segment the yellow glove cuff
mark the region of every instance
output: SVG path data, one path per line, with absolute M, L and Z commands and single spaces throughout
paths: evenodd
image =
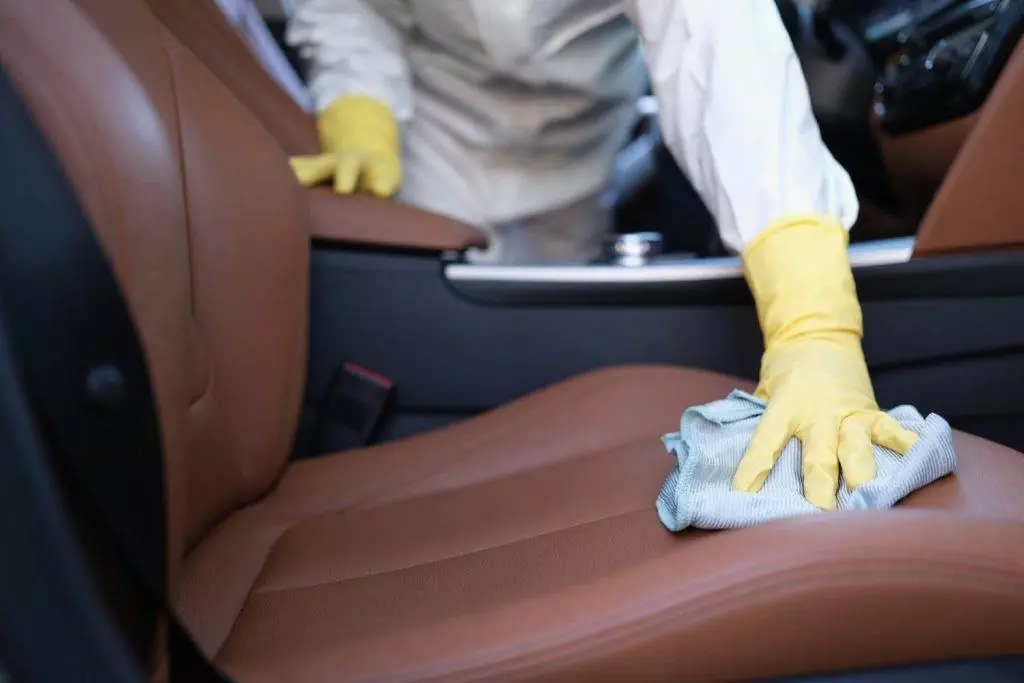
M 358 95 L 347 95 L 337 99 L 321 111 L 317 118 L 317 127 L 323 150 L 327 152 L 337 152 L 356 147 L 363 151 L 380 155 L 384 158 L 398 159 L 400 154 L 399 129 L 394 113 L 388 105 L 374 98 Z
M 848 233 L 835 218 L 815 214 L 788 216 L 770 225 L 745 248 L 742 257 L 746 278 L 754 297 L 767 351 L 781 342 L 807 336 L 854 336 L 859 343 L 862 333 L 862 317 L 847 252 Z

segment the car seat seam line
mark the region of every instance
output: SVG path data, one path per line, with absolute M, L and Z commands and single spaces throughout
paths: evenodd
M 625 440 L 604 446 L 592 448 L 582 452 L 574 450 L 567 456 L 524 469 L 500 474 L 452 488 L 429 492 L 387 501 L 371 507 L 354 507 L 337 512 L 329 511 L 311 517 L 327 517 L 338 516 L 343 513 L 351 514 L 372 513 L 396 504 L 401 504 L 466 491 L 477 486 L 494 484 L 507 480 L 585 459 L 599 457 L 606 453 L 655 440 L 653 437 L 637 435 Z
M 596 628 L 582 637 L 566 638 L 562 643 L 534 649 L 525 654 L 482 665 L 469 670 L 493 669 L 497 666 L 505 673 L 520 671 L 538 664 L 538 658 L 548 654 L 543 663 L 567 661 L 595 648 L 608 648 L 646 631 L 661 628 L 674 621 L 692 621 L 696 612 L 720 612 L 731 604 L 742 603 L 752 594 L 767 592 L 764 585 L 748 589 L 741 597 L 720 588 L 715 595 L 705 596 L 706 605 L 696 607 L 679 601 L 678 591 L 653 599 L 654 609 L 647 614 L 647 618 L 630 621 L 620 616 L 627 610 L 620 610 L 620 615 L 607 618 L 614 623 L 605 628 Z M 776 571 L 770 575 L 776 579 L 772 589 L 807 585 L 808 577 L 793 574 L 787 571 Z M 865 569 L 846 571 L 846 580 L 861 580 L 874 577 L 891 577 L 892 570 L 885 568 Z M 941 577 L 950 580 L 961 574 L 971 580 L 970 573 L 927 566 L 923 569 L 940 569 L 931 578 Z M 811 580 L 826 582 L 836 576 L 819 567 Z M 922 568 L 901 570 L 902 574 L 920 579 Z M 974 581 L 974 585 L 988 587 L 992 585 L 990 579 Z M 1008 577 L 1004 583 L 1011 588 L 1020 583 Z M 999 571 L 998 567 L 988 567 L 988 577 Z M 940 564 L 932 560 L 929 565 Z M 525 667 L 519 662 L 528 662 Z
M 399 487 L 408 488 L 455 465 L 470 455 L 473 450 L 508 433 L 512 429 L 521 427 L 523 423 L 533 419 L 541 410 L 541 406 L 534 406 L 517 420 L 503 425 L 497 432 L 493 430 L 469 444 L 465 445 L 457 455 L 447 459 L 428 471 L 420 473 L 419 476 L 411 475 L 409 479 L 390 486 L 382 484 L 373 491 L 355 501 L 337 514 L 358 509 L 370 509 L 374 497 L 378 498 L 388 491 Z M 583 391 L 583 387 L 578 387 L 571 394 L 566 396 L 552 406 L 545 406 L 545 411 L 551 410 L 563 406 L 571 400 L 575 400 Z
M 185 227 L 184 234 L 184 241 L 188 259 L 189 312 L 188 319 L 199 331 L 200 327 L 196 314 L 196 298 L 193 225 L 189 187 L 187 158 L 184 139 L 185 133 L 181 109 L 182 92 L 179 84 L 180 80 L 175 59 L 171 54 L 167 29 L 161 24 L 160 29 L 161 45 L 168 67 L 169 79 L 173 93 L 173 112 L 177 131 L 176 142 L 176 155 L 181 171 L 181 188 L 183 215 Z M 188 408 L 191 409 L 212 391 L 214 380 L 214 367 L 211 362 L 206 383 L 202 390 L 194 396 L 189 397 Z
M 375 497 L 379 497 L 384 493 L 397 487 L 408 487 L 420 482 L 428 477 L 436 475 L 460 462 L 471 454 L 473 450 L 477 449 L 491 441 L 504 435 L 514 426 L 519 427 L 523 421 L 534 417 L 540 408 L 536 405 L 514 423 L 501 427 L 497 432 L 491 431 L 464 445 L 458 452 L 432 468 L 427 468 L 427 471 L 410 474 L 404 481 L 383 483 L 370 492 L 355 501 L 339 513 L 354 509 L 359 509 L 371 502 Z M 556 405 L 561 406 L 569 397 L 560 402 Z M 400 473 L 395 479 L 402 479 Z M 574 391 L 573 398 L 578 393 Z
M 255 587 L 266 569 L 271 555 L 283 537 L 299 520 L 292 520 L 278 525 L 279 533 L 268 543 L 258 570 L 255 574 L 253 580 L 239 602 L 238 608 L 233 610 L 234 614 L 228 627 L 219 644 L 211 655 L 211 660 L 215 661 L 231 638 L 237 624 L 251 596 L 256 592 Z
M 311 583 L 307 585 L 291 585 L 278 588 L 254 588 L 249 594 L 271 595 L 299 590 L 314 589 L 353 580 L 366 579 L 428 566 L 510 546 L 599 523 L 648 510 L 648 506 L 620 511 L 610 515 L 598 517 L 548 530 L 538 534 L 531 534 L 502 542 L 421 562 L 417 562 L 379 571 L 369 571 L 361 574 Z

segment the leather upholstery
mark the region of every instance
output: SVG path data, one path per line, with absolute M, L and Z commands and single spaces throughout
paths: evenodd
M 0 58 L 51 142 L 113 263 L 146 349 L 160 417 L 169 486 L 171 565 L 221 517 L 265 491 L 280 471 L 293 438 L 304 383 L 308 294 L 308 229 L 302 192 L 292 178 L 283 152 L 264 130 L 196 59 L 156 22 L 146 5 L 138 2 L 43 0 L 4 0 L 0 32 Z
M 306 349 L 308 236 L 307 207 L 277 144 L 245 107 L 138 0 L 0 0 L 0 58 L 54 146 L 115 268 L 143 340 L 156 393 L 168 479 L 172 592 L 183 618 L 207 652 L 240 681 L 436 680 L 609 681 L 731 680 L 914 661 L 1024 653 L 1024 456 L 976 438 L 958 435 L 960 472 L 912 496 L 897 511 L 819 515 L 736 532 L 668 534 L 657 520 L 652 501 L 672 462 L 658 441 L 686 405 L 719 397 L 741 380 L 693 370 L 658 367 L 613 368 L 573 379 L 459 426 L 403 442 L 289 465 L 286 460 L 300 402 Z
M 311 222 L 311 235 L 313 239 L 336 243 L 363 244 L 433 251 L 463 251 L 472 247 L 487 247 L 487 240 L 484 233 L 464 223 L 404 205 L 363 195 L 341 196 L 326 188 L 313 188 L 308 193 Z
M 241 39 L 213 0 L 146 0 L 156 16 L 174 36 L 211 70 L 253 115 L 258 119 L 289 154 L 313 154 L 321 151 L 313 118 L 301 109 L 273 80 Z
M 733 378 L 679 368 L 637 367 L 600 371 L 559 385 L 481 418 L 421 438 L 290 466 L 272 495 L 230 518 L 187 558 L 180 604 L 204 648 L 240 680 L 468 680 L 623 681 L 723 680 L 890 663 L 921 659 L 1020 651 L 1020 627 L 996 625 L 1024 607 L 1024 525 L 1024 466 L 1018 453 L 959 434 L 960 476 L 946 479 L 907 499 L 900 513 L 831 515 L 724 534 L 665 532 L 653 511 L 653 499 L 673 463 L 657 436 L 676 427 L 680 406 L 710 400 L 743 383 Z

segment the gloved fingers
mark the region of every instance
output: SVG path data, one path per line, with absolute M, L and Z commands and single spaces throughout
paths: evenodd
M 896 419 L 886 413 L 882 413 L 874 423 L 871 430 L 871 437 L 874 442 L 899 454 L 904 455 L 918 442 L 919 435 L 912 431 L 903 427 Z
M 328 153 L 327 154 L 304 155 L 291 157 L 289 161 L 293 172 L 301 185 L 305 187 L 311 187 L 329 180 L 334 175 L 336 163 L 336 155 Z
M 871 439 L 872 424 L 877 420 L 872 414 L 850 416 L 841 423 L 839 432 L 838 458 L 848 489 L 853 490 L 873 479 L 876 473 L 876 466 Z
M 780 407 L 774 407 L 770 404 L 760 421 L 733 478 L 732 487 L 735 491 L 754 493 L 760 490 L 787 442 L 792 435 L 788 411 Z
M 360 187 L 379 197 L 384 198 L 393 196 L 399 188 L 401 181 L 401 170 L 400 165 L 397 161 L 375 156 L 369 160 L 364 169 L 362 181 Z
M 810 425 L 804 433 L 799 435 L 802 443 L 802 467 L 805 499 L 820 509 L 825 510 L 835 509 L 837 503 L 836 495 L 839 482 L 839 463 L 838 459 L 839 439 L 839 425 L 831 420 L 826 420 Z
M 353 194 L 357 189 L 360 176 L 362 172 L 364 159 L 360 153 L 352 151 L 342 151 L 337 154 L 334 172 L 334 191 L 339 194 Z

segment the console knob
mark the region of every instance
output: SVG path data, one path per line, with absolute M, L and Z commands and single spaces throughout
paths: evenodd
M 632 267 L 644 265 L 652 258 L 662 253 L 663 245 L 663 239 L 660 233 L 654 232 L 641 232 L 620 235 L 616 237 L 613 247 L 613 252 L 616 263 L 623 266 Z

